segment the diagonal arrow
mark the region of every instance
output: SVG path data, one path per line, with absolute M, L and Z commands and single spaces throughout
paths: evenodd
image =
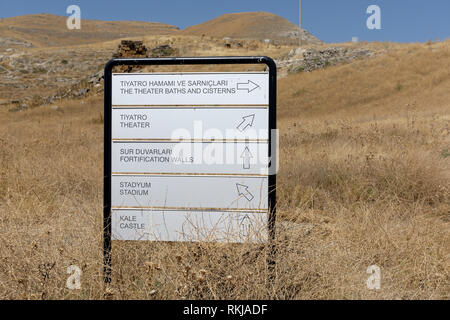
M 237 83 L 237 90 L 247 90 L 248 93 L 250 93 L 255 90 L 259 88 L 260 88 L 260 86 L 254 82 L 250 80 L 249 79 L 247 83 Z
M 253 114 L 246 116 L 242 117 L 243 121 L 238 125 L 237 129 L 241 132 L 245 131 L 248 127 L 252 127 L 255 119 L 255 114 Z
M 246 146 L 246 147 L 241 155 L 241 157 L 243 160 L 243 168 L 248 170 L 249 168 L 250 170 L 250 159 L 253 158 L 253 155 L 252 155 L 248 146 Z
M 248 186 L 237 183 L 236 185 L 237 187 L 237 191 L 239 196 L 244 196 L 249 202 L 253 200 L 254 196 L 252 195 L 248 189 L 249 188 Z

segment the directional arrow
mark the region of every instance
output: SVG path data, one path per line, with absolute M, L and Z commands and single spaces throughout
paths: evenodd
M 250 159 L 253 158 L 253 157 L 250 151 L 248 146 L 247 145 L 243 152 L 241 156 L 241 157 L 243 160 L 243 168 L 247 170 L 251 169 L 250 168 Z
M 244 237 L 247 237 L 250 233 L 251 229 L 253 226 L 251 219 L 249 216 L 249 214 L 245 214 L 239 216 L 234 219 L 237 223 L 240 231 L 240 235 Z
M 247 83 L 237 83 L 237 90 L 247 90 L 248 94 L 249 93 L 261 87 L 259 85 L 250 80 L 249 79 Z
M 249 202 L 253 200 L 254 196 L 250 193 L 248 189 L 250 187 L 240 184 L 237 183 L 236 185 L 239 196 L 244 196 Z
M 247 213 L 246 216 L 245 214 L 242 218 L 241 216 L 240 223 L 242 225 L 245 223 L 243 222 L 250 221 L 250 219 Z
M 255 116 L 255 114 L 251 114 L 253 115 L 250 115 L 242 117 L 243 121 L 238 125 L 237 129 L 241 132 L 245 131 L 248 127 L 252 127 L 254 122 Z

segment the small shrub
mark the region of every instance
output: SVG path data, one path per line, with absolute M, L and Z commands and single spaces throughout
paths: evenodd
M 304 68 L 301 66 L 299 66 L 297 67 L 292 70 L 294 74 L 295 73 L 300 73 L 304 71 Z

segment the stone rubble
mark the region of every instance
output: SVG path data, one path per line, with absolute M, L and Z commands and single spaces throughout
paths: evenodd
M 147 57 L 147 49 L 143 43 L 143 41 L 123 40 L 122 40 L 118 47 L 118 48 L 117 52 L 113 55 L 113 58 L 125 58 L 130 57 L 143 58 Z
M 52 96 L 35 98 L 27 97 L 15 101 L 18 103 L 9 102 L 14 106 L 9 110 L 14 112 L 24 110 L 39 105 L 47 105 L 52 104 L 62 99 L 82 98 L 93 92 L 103 92 L 104 70 L 102 69 L 86 78 L 81 81 L 77 79 L 73 81 L 63 78 L 55 78 L 55 83 L 67 83 L 67 85 Z M 22 74 L 41 74 L 47 76 L 53 73 L 63 73 L 61 69 L 72 67 L 72 63 L 66 60 L 55 61 L 50 59 L 43 61 L 21 54 L 15 54 L 8 57 L 6 66 L 0 64 L 0 74 L 6 74 L 5 78 L 10 79 L 9 88 L 26 89 L 27 85 L 21 85 L 19 76 L 10 70 L 21 70 Z M 164 44 L 151 49 L 147 49 L 142 41 L 126 40 L 122 40 L 118 47 L 117 51 L 113 54 L 113 58 L 132 58 L 163 57 L 172 56 L 177 54 L 178 50 L 168 45 Z M 136 72 L 137 67 L 123 66 L 118 68 L 117 72 Z M 4 56 L 0 56 L 0 63 L 4 60 Z M 72 53 L 72 56 L 76 57 L 77 53 Z M 81 63 L 79 67 L 85 67 Z M 38 81 L 45 81 L 41 77 L 40 80 Z
M 12 38 L 6 38 L 0 37 L 0 47 L 5 47 L 7 48 L 13 46 L 23 47 L 28 48 L 32 48 L 33 46 L 33 44 L 29 42 Z
M 375 52 L 367 49 L 359 48 L 335 47 L 329 47 L 324 49 L 304 48 L 293 49 L 285 59 L 276 60 L 277 65 L 280 70 L 280 77 L 283 77 L 290 73 L 309 72 L 319 69 L 338 64 L 351 62 L 357 59 L 365 58 L 369 58 L 375 55 Z
M 28 96 L 16 97 L 12 95 L 9 102 L 12 106 L 11 111 L 19 111 L 39 105 L 45 105 L 52 104 L 62 99 L 82 98 L 94 92 L 98 93 L 103 91 L 104 73 L 102 69 L 81 80 L 79 74 L 87 74 L 93 67 L 97 68 L 108 59 L 106 50 L 100 55 L 95 52 L 85 52 L 67 51 L 55 57 L 35 56 L 23 53 L 0 54 L 0 77 L 5 88 L 14 92 L 29 88 L 22 79 L 33 77 L 37 83 L 42 83 L 52 79 L 53 83 L 47 84 L 57 89 L 55 94 L 47 97 L 37 96 L 30 97 Z M 279 78 L 286 77 L 289 73 L 308 72 L 343 63 L 348 63 L 357 59 L 370 58 L 378 53 L 359 47 L 343 47 L 333 46 L 321 49 L 309 48 L 302 48 L 292 49 L 286 57 L 276 60 Z M 150 49 L 145 46 L 143 41 L 122 40 L 113 56 L 115 58 L 125 58 L 166 57 L 178 55 L 178 49 L 174 48 L 167 44 L 163 44 Z M 139 67 L 124 66 L 116 72 L 139 72 Z M 225 39 L 224 43 L 234 47 L 239 47 L 243 44 L 237 40 Z M 70 72 L 76 65 L 77 73 Z M 62 74 L 68 74 L 72 77 L 61 77 Z M 79 62 L 89 59 L 90 63 Z M 55 74 L 60 76 L 51 77 Z

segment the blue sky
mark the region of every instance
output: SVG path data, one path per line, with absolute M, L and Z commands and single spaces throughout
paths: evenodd
M 340 42 L 349 41 L 354 35 L 361 40 L 376 41 L 415 42 L 450 38 L 450 0 L 303 0 L 303 27 L 321 39 L 327 42 Z M 81 7 L 83 19 L 152 21 L 168 23 L 183 28 L 187 26 L 201 23 L 225 13 L 253 11 L 268 11 L 279 15 L 293 22 L 298 24 L 298 0 L 285 0 L 281 1 L 267 0 L 130 0 L 126 1 L 96 0 L 41 0 L 37 1 L 27 0 L 0 0 L 0 18 L 36 13 L 49 13 L 61 15 L 66 15 L 67 5 L 76 4 Z M 369 16 L 366 12 L 367 6 L 376 4 L 381 7 L 382 30 L 369 30 L 366 26 L 366 21 Z

